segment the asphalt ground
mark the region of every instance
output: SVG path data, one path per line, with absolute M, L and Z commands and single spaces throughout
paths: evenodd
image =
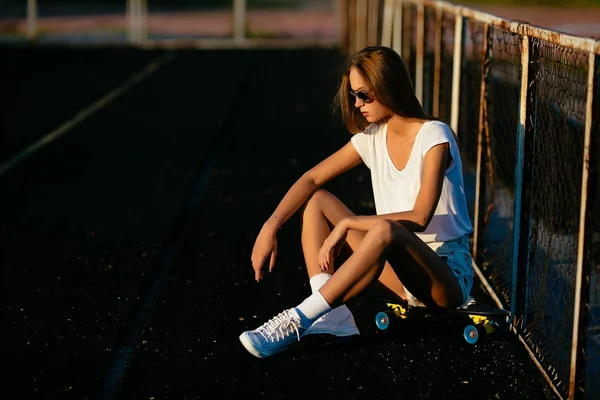
M 329 108 L 346 58 L 335 50 L 146 51 L 127 49 L 91 49 L 5 46 L 0 49 L 0 77 L 3 88 L 0 126 L 1 162 L 8 163 L 24 149 L 153 62 L 154 69 L 61 135 L 12 165 L 0 177 L 0 230 L 1 294 L 2 392 L 13 398 L 89 399 L 293 398 L 554 399 L 554 395 L 519 341 L 510 334 L 468 345 L 459 332 L 443 327 L 392 332 L 376 330 L 374 316 L 383 306 L 369 293 L 348 303 L 362 335 L 352 343 L 333 342 L 326 337 L 303 341 L 281 355 L 262 360 L 249 356 L 237 339 L 242 331 L 255 328 L 285 308 L 299 304 L 310 292 L 299 242 L 301 225 L 296 215 L 280 230 L 277 268 L 258 284 L 254 280 L 249 257 L 256 234 L 287 188 L 308 168 L 351 138 Z M 325 186 L 359 214 L 374 212 L 367 168 L 360 166 Z M 492 303 L 477 281 L 473 293 L 479 303 Z

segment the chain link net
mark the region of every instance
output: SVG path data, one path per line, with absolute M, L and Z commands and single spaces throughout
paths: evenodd
M 461 77 L 461 86 L 459 102 L 460 106 L 457 134 L 463 165 L 463 172 L 469 212 L 471 220 L 474 220 L 475 193 L 476 183 L 477 156 L 481 93 L 481 88 L 483 69 L 483 56 L 482 52 L 485 24 L 466 19 L 465 24 L 465 33 L 463 51 L 463 59 Z
M 530 231 L 528 237 L 529 253 L 524 310 L 520 328 L 559 390 L 568 394 L 569 373 L 574 316 L 574 303 L 581 191 L 588 53 L 582 52 L 534 39 L 532 45 L 534 80 L 535 108 L 531 110 L 534 125 L 531 161 L 531 176 L 530 205 Z
M 463 50 L 463 61 L 461 79 L 460 99 L 458 129 L 459 142 L 464 166 L 470 170 L 476 168 L 477 160 L 477 144 L 479 128 L 479 113 L 480 107 L 481 85 L 483 70 L 483 56 L 482 51 L 483 45 L 485 24 L 476 21 L 465 20 L 465 38 Z
M 521 59 L 522 45 L 520 36 L 501 29 L 490 28 L 490 54 L 489 67 L 486 83 L 485 109 L 486 113 L 484 136 L 485 173 L 487 178 L 485 183 L 484 206 L 480 211 L 485 213 L 483 229 L 480 233 L 480 240 L 478 254 L 479 258 L 478 263 L 489 281 L 506 307 L 511 308 L 513 240 L 514 232 L 513 225 L 515 202 L 514 190 L 515 168 L 517 157 L 517 135 L 521 69 Z

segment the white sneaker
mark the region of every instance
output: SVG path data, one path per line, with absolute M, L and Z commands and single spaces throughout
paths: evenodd
M 465 309 L 472 305 L 475 305 L 476 303 L 475 299 L 471 296 L 469 295 L 466 302 L 458 308 L 463 309 Z
M 328 334 L 343 337 L 355 335 L 359 335 L 360 333 L 356 325 L 352 314 L 345 304 L 336 308 L 319 318 L 305 331 L 301 333 L 301 337 L 313 334 Z
M 285 350 L 292 344 L 300 340 L 304 329 L 301 325 L 301 319 L 296 310 L 292 308 L 281 313 L 271 319 L 253 331 L 245 331 L 239 337 L 239 339 L 248 352 L 258 358 L 265 358 L 281 352 Z

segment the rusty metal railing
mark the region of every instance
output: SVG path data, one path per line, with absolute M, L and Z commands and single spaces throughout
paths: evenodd
M 464 159 L 466 184 L 473 188 L 470 208 L 475 227 L 472 241 L 474 270 L 497 304 L 511 309 L 510 325 L 553 390 L 561 398 L 600 398 L 600 269 L 600 199 L 599 159 L 600 145 L 599 57 L 600 41 L 564 34 L 520 21 L 507 20 L 462 6 L 431 0 L 345 0 L 343 5 L 347 38 L 341 42 L 350 54 L 368 45 L 381 44 L 392 48 L 404 58 L 414 83 L 416 93 L 427 112 L 448 122 L 458 135 Z

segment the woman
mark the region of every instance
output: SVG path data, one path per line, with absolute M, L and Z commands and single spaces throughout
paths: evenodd
M 465 303 L 469 296 L 473 280 L 468 236 L 472 231 L 466 203 L 460 155 L 454 133 L 447 125 L 425 114 L 415 94 L 406 67 L 400 56 L 390 48 L 373 46 L 356 53 L 342 77 L 336 100 L 347 128 L 354 135 L 346 145 L 305 173 L 291 187 L 280 202 L 272 215 L 264 224 L 255 242 L 251 258 L 256 280 L 261 280 L 267 261 L 271 270 L 274 266 L 277 249 L 276 233 L 291 216 L 302 207 L 302 247 L 313 293 L 296 307 L 285 310 L 255 330 L 242 333 L 239 338 L 245 348 L 256 357 L 263 358 L 279 353 L 304 336 L 317 333 L 346 336 L 359 334 L 351 313 L 344 304 L 374 284 L 400 299 L 417 302 L 431 308 L 456 308 Z M 370 168 L 377 215 L 357 216 L 333 195 L 319 188 L 325 183 L 363 162 Z M 353 252 L 340 267 L 335 269 L 334 260 L 346 243 Z

